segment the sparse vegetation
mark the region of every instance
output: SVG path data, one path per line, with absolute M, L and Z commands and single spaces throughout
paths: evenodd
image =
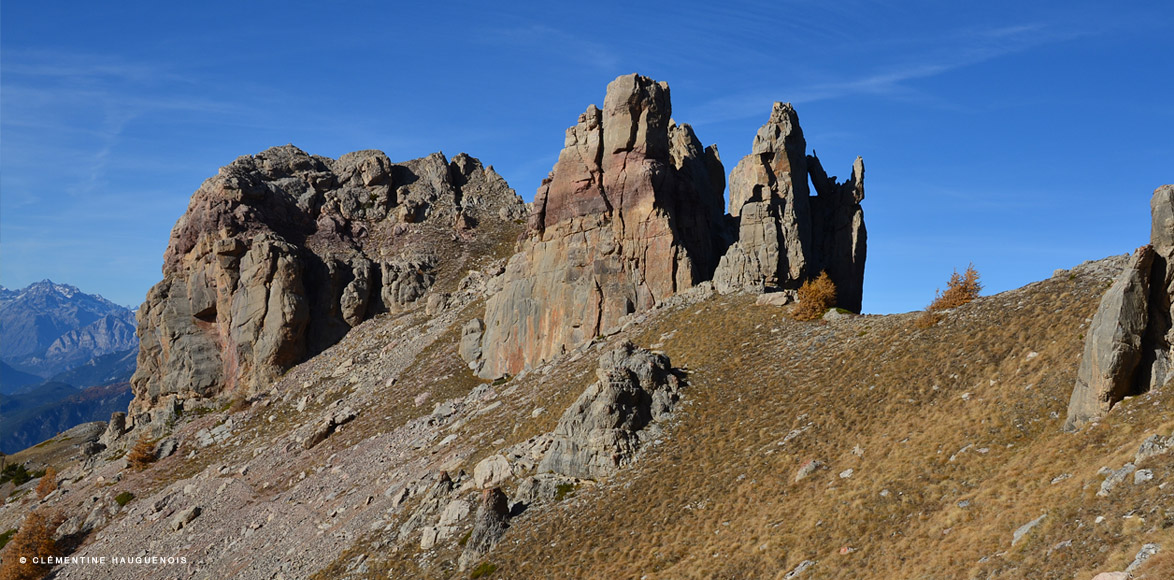
M 129 502 L 135 498 L 134 494 L 128 491 L 125 491 L 118 494 L 114 499 L 117 504 L 121 507 L 125 507 Z
M 556 492 L 555 501 L 561 501 L 570 495 L 575 491 L 576 487 L 573 483 L 563 483 L 556 486 Z
M 57 483 L 56 481 L 57 473 L 56 469 L 51 466 L 46 469 L 39 482 L 36 488 L 37 496 L 42 499 L 57 489 Z
M 919 329 L 927 329 L 932 327 L 942 320 L 943 316 L 939 313 L 936 312 L 926 311 L 914 321 L 915 327 Z
M 9 529 L 0 535 L 0 550 L 10 541 L 17 531 L 16 529 Z
M 142 436 L 131 449 L 126 457 L 129 466 L 138 471 L 144 470 L 157 460 L 157 456 L 154 449 L 156 441 Z
M 50 558 L 60 554 L 53 538 L 55 531 L 61 520 L 60 516 L 47 514 L 40 511 L 34 511 L 28 514 L 18 530 L 4 548 L 3 561 L 0 565 L 0 580 L 36 580 L 47 576 L 53 565 L 34 563 L 37 559 Z M 22 564 L 21 558 L 28 558 Z
M 961 276 L 955 269 L 944 292 L 935 292 L 935 298 L 927 308 L 928 312 L 934 312 L 951 309 L 970 302 L 977 298 L 982 289 L 979 274 L 973 264 L 969 264 Z
M 250 406 L 250 404 L 246 398 L 242 396 L 238 396 L 233 398 L 229 404 L 227 410 L 228 414 L 235 414 L 247 410 Z
M 12 481 L 14 485 L 19 486 L 31 480 L 34 476 L 28 472 L 26 467 L 21 463 L 13 463 L 5 466 L 0 474 L 0 485 L 8 481 Z
M 792 312 L 796 320 L 807 321 L 818 319 L 836 304 L 836 287 L 826 272 L 821 272 L 817 278 L 804 282 L 798 291 L 798 303 Z
M 482 562 L 472 570 L 470 577 L 471 579 L 475 579 L 487 577 L 495 573 L 497 569 L 497 565 L 487 562 Z

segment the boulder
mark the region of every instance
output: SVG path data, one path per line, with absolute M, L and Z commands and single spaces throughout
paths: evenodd
M 511 468 L 508 460 L 501 455 L 494 454 L 484 459 L 475 466 L 473 475 L 475 484 L 478 488 L 482 488 L 495 487 L 512 476 Z
M 336 160 L 310 155 L 289 144 L 237 159 L 199 187 L 173 230 L 164 256 L 163 279 L 150 290 L 139 314 L 138 331 L 141 346 L 132 385 L 135 397 L 130 412 L 137 419 L 172 395 L 186 399 L 227 395 L 250 396 L 270 385 L 288 369 L 339 341 L 350 329 L 378 313 L 416 307 L 429 292 L 439 270 L 449 267 L 436 256 L 461 256 L 462 248 L 489 224 L 496 237 L 522 228 L 514 223 L 526 214 L 526 205 L 495 171 L 463 153 L 449 161 L 440 153 L 397 164 L 378 151 L 350 152 Z M 458 237 L 450 232 L 458 214 L 471 226 Z
M 592 104 L 566 133 L 565 145 L 550 175 L 538 189 L 520 251 L 509 260 L 501 289 L 488 298 L 481 345 L 483 364 L 471 361 L 485 379 L 514 375 L 618 328 L 623 316 L 651 308 L 673 295 L 711 277 L 724 245 L 723 170 L 715 148 L 704 148 L 690 127 L 672 122 L 668 85 L 639 75 L 626 75 L 609 83 L 602 110 Z
M 116 442 L 120 440 L 127 430 L 126 425 L 127 414 L 124 412 L 114 412 L 107 423 L 106 430 L 97 441 L 106 447 L 110 447 Z
M 1103 297 L 1085 339 L 1085 347 L 1063 429 L 1070 431 L 1107 412 L 1124 397 L 1162 387 L 1174 377 L 1174 261 L 1174 185 L 1163 185 L 1154 191 L 1151 201 L 1151 221 L 1150 244 L 1137 249 L 1122 272 Z
M 1093 418 L 1101 416 L 1124 397 L 1134 393 L 1136 377 L 1142 354 L 1141 338 L 1148 320 L 1149 275 L 1154 255 L 1152 246 L 1143 246 L 1134 252 L 1125 270 L 1116 280 L 1102 299 L 1088 330 L 1075 386 L 1070 399 L 1065 429 L 1073 429 Z
M 169 525 L 172 531 L 178 531 L 185 527 L 203 512 L 199 506 L 192 506 L 180 512 L 170 520 Z
M 680 396 L 681 383 L 674 373 L 667 357 L 626 343 L 602 356 L 596 373 L 599 380 L 587 388 L 563 414 L 554 430 L 551 445 L 538 468 L 538 473 L 554 473 L 575 478 L 600 480 L 613 475 L 619 468 L 632 462 L 640 448 L 659 433 L 654 424 L 665 418 L 673 409 Z

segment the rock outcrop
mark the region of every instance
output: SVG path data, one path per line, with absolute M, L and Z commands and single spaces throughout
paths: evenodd
M 1171 379 L 1171 344 L 1174 340 L 1171 322 L 1174 315 L 1171 301 L 1174 291 L 1174 185 L 1165 185 L 1156 190 L 1151 201 L 1151 243 L 1136 250 L 1123 271 L 1105 294 L 1091 323 L 1085 341 L 1085 348 L 1069 404 L 1065 430 L 1073 430 L 1089 420 L 1103 415 L 1125 397 L 1161 387 Z
M 864 168 L 862 159 L 857 158 L 850 178 L 842 184 L 827 175 L 817 157 L 806 155 L 806 143 L 796 112 L 790 104 L 775 103 L 768 122 L 760 128 L 754 140 L 751 153 L 741 160 L 730 175 L 730 213 L 738 222 L 738 239 L 723 256 L 714 276 L 715 288 L 723 294 L 739 291 L 772 292 L 794 289 L 825 270 L 836 285 L 839 306 L 860 312 L 867 241 L 862 209 Z M 817 195 L 810 195 L 809 179 Z
M 610 82 L 602 110 L 591 104 L 566 134 L 565 145 L 553 170 L 537 192 L 521 250 L 508 262 L 503 289 L 488 300 L 480 345 L 461 346 L 465 352 L 482 354 L 469 362 L 483 378 L 518 373 L 616 327 L 624 315 L 650 308 L 681 290 L 711 278 L 723 249 L 723 170 L 715 147 L 704 148 L 688 125 L 677 125 L 672 119 L 668 85 L 639 75 L 627 75 Z
M 537 469 L 541 473 L 554 473 L 581 479 L 605 479 L 630 462 L 640 448 L 659 433 L 654 423 L 664 419 L 673 409 L 680 396 L 681 382 L 674 373 L 667 357 L 626 343 L 601 357 L 597 375 L 599 380 L 586 389 L 563 414 L 553 433 L 552 445 Z
M 474 520 L 474 523 L 458 561 L 461 570 L 465 569 L 491 550 L 499 541 L 504 534 L 508 526 L 508 519 L 510 514 L 508 498 L 499 488 L 483 489 Z
M 337 160 L 307 154 L 290 145 L 239 158 L 201 186 L 173 230 L 164 258 L 163 280 L 151 289 L 140 311 L 138 369 L 132 380 L 135 395 L 130 414 L 147 421 L 146 410 L 165 409 L 187 398 L 233 394 L 246 396 L 267 385 L 290 367 L 336 343 L 351 328 L 377 313 L 407 309 L 426 295 L 447 259 L 488 225 L 506 232 L 527 213 L 523 202 L 497 173 L 464 153 L 449 161 L 440 153 L 402 163 L 393 163 L 379 150 L 348 153 Z

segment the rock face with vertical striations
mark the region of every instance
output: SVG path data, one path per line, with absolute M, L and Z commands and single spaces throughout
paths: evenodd
M 714 276 L 715 289 L 726 294 L 738 291 L 767 292 L 796 289 L 799 285 L 825 271 L 836 285 L 839 306 L 858 312 L 861 306 L 866 240 L 861 202 L 863 198 L 863 162 L 859 157 L 854 164 L 852 176 L 842 184 L 827 175 L 816 156 L 806 156 L 806 143 L 796 112 L 790 104 L 775 103 L 768 122 L 760 128 L 754 140 L 751 153 L 741 160 L 730 175 L 730 215 L 737 219 L 738 239 L 723 256 Z M 818 195 L 812 197 L 808 179 Z
M 1069 404 L 1065 430 L 1072 430 L 1090 420 L 1103 415 L 1125 397 L 1164 386 L 1171 378 L 1174 309 L 1171 305 L 1174 285 L 1174 185 L 1165 185 L 1155 191 L 1151 201 L 1152 226 L 1150 244 L 1137 249 L 1124 270 L 1105 294 L 1091 323 L 1085 341 L 1085 348 Z
M 565 145 L 553 170 L 537 192 L 521 249 L 508 263 L 503 289 L 488 299 L 480 346 L 469 344 L 465 350 L 482 356 L 469 362 L 482 378 L 515 374 L 615 328 L 624 315 L 650 308 L 679 291 L 711 278 L 723 249 L 723 170 L 715 148 L 704 148 L 689 126 L 672 122 L 668 85 L 639 75 L 627 75 L 610 82 L 602 110 L 592 105 L 566 133 Z
M 351 152 L 336 160 L 307 154 L 290 145 L 237 159 L 197 189 L 187 209 L 174 228 L 164 257 L 163 280 L 150 290 L 139 316 L 138 334 L 141 341 L 131 412 L 138 415 L 193 397 L 208 397 L 230 393 L 246 396 L 267 385 L 287 369 L 337 342 L 350 328 L 380 312 L 394 312 L 413 307 L 428 292 L 443 268 L 460 268 L 464 244 L 480 235 L 517 236 L 515 221 L 525 217 L 526 206 L 499 175 L 464 153 L 449 161 L 440 153 L 402 163 L 393 163 L 380 151 Z

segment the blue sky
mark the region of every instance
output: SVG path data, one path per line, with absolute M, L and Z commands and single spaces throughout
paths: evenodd
M 703 143 L 717 143 L 728 172 L 745 153 L 775 100 L 795 103 L 808 141 L 830 172 L 845 177 L 856 154 L 865 157 L 869 241 L 864 310 L 882 314 L 923 308 L 955 269 L 974 262 L 991 293 L 1014 288 L 1085 261 L 1130 251 L 1148 239 L 1148 201 L 1153 188 L 1174 181 L 1174 7 L 1170 3 L 1032 2 L 707 2 L 643 5 L 639 2 L 548 4 L 456 2 L 424 7 L 385 2 L 284 2 L 4 2 L 0 9 L 0 283 L 12 289 L 47 277 L 135 306 L 158 279 L 170 229 L 201 182 L 236 157 L 286 143 L 332 158 L 356 149 L 381 148 L 394 160 L 465 151 L 494 166 L 528 201 L 557 158 L 565 130 L 590 103 L 601 104 L 607 81 L 635 71 L 670 83 L 675 120 L 692 124 Z

